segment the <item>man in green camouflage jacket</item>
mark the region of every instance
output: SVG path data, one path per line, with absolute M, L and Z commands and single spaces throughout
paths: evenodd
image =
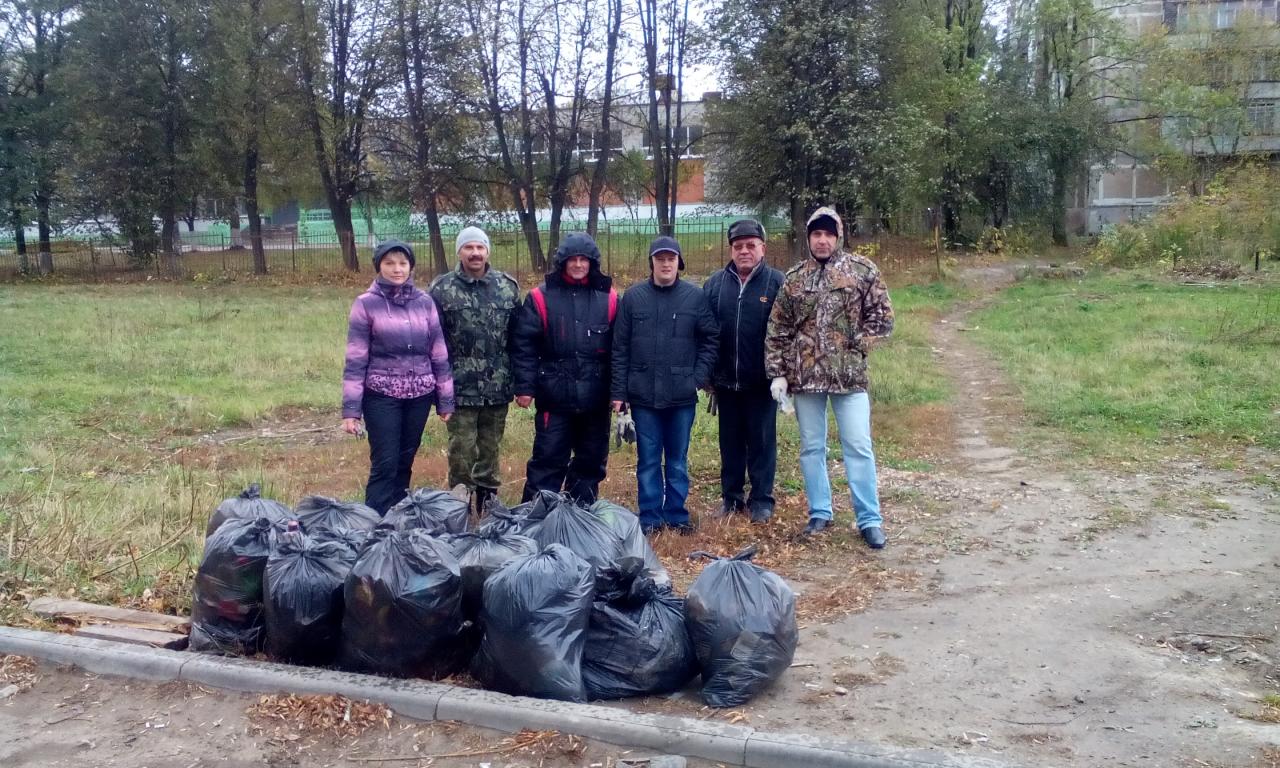
M 435 278 L 429 291 L 441 318 L 454 376 L 456 409 L 448 425 L 449 441 L 449 487 L 464 485 L 473 493 L 477 509 L 482 511 L 485 500 L 496 493 L 499 486 L 499 452 L 514 386 L 509 350 L 510 327 L 519 307 L 519 287 L 513 278 L 489 265 L 490 242 L 486 233 L 477 227 L 466 227 L 458 233 L 455 250 L 460 262 L 455 270 Z
M 823 207 L 814 212 L 807 222 L 808 258 L 787 272 L 769 322 L 766 340 L 766 374 L 772 378 L 771 392 L 781 405 L 793 394 L 801 442 L 800 462 L 809 504 L 809 521 L 804 533 L 809 535 L 826 530 L 833 518 L 830 482 L 827 471 L 827 404 L 829 400 L 835 416 L 858 529 L 870 548 L 881 549 L 884 543 L 871 434 L 867 354 L 875 342 L 892 334 L 894 319 L 888 291 L 875 264 L 863 256 L 843 250 L 843 223 L 834 209 Z

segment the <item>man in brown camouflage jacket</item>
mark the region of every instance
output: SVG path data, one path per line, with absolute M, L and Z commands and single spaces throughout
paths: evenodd
M 833 208 L 821 207 L 812 214 L 807 223 L 808 258 L 788 271 L 770 318 L 766 340 L 766 373 L 772 379 L 771 392 L 781 405 L 793 394 L 801 442 L 800 463 L 810 508 L 806 536 L 825 530 L 832 521 L 832 499 L 827 467 L 827 402 L 834 411 L 858 529 L 869 546 L 878 550 L 885 545 L 877 488 L 875 459 L 871 440 L 867 356 L 875 341 L 891 335 L 894 319 L 888 291 L 875 264 L 865 257 L 843 250 L 843 223 Z

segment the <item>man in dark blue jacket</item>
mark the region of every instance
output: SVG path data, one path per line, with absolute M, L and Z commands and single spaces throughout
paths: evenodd
M 769 389 L 771 383 L 764 369 L 765 340 L 770 312 L 785 275 L 765 264 L 765 228 L 753 219 L 734 221 L 727 232 L 733 261 L 705 281 L 704 290 L 720 328 L 719 349 L 713 380 L 718 411 L 722 498 L 721 516 L 748 510 L 752 522 L 767 522 L 774 510 L 773 488 L 776 468 L 776 408 Z M 750 477 L 750 497 L 744 499 L 745 480 Z
M 639 522 L 647 534 L 668 526 L 684 533 L 693 531 L 685 504 L 689 488 L 687 456 L 699 389 L 709 387 L 715 361 L 719 328 L 704 294 L 697 287 L 679 279 L 679 271 L 685 269 L 679 245 L 673 237 L 657 237 L 650 245 L 651 279 L 632 285 L 623 296 L 613 337 L 612 399 L 615 412 L 630 406 L 636 427 Z
M 527 467 L 523 499 L 528 502 L 539 491 L 566 492 L 585 505 L 596 501 L 599 483 L 605 478 L 610 430 L 609 390 L 610 386 L 611 331 L 619 302 L 610 277 L 601 273 L 599 248 L 587 234 L 572 234 L 566 237 L 552 257 L 552 268 L 542 285 L 528 293 L 511 332 L 516 404 L 524 409 L 536 401 L 534 446 Z

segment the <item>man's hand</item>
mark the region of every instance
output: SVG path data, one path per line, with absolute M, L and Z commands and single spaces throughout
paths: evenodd
M 441 413 L 437 412 L 439 417 L 443 422 L 447 423 L 452 415 L 452 413 Z
M 516 397 L 515 401 L 519 408 L 529 408 L 533 400 L 533 396 L 522 395 Z
M 612 400 L 612 410 L 616 413 L 621 413 L 626 409 L 626 405 L 625 401 L 619 400 Z
M 360 419 L 354 418 L 344 418 L 342 422 L 342 428 L 344 432 L 358 437 L 363 434 L 364 430 Z
M 788 392 L 788 386 L 786 378 L 781 376 L 773 379 L 770 388 L 770 392 L 772 397 L 779 405 L 783 405 L 784 400 L 787 396 Z

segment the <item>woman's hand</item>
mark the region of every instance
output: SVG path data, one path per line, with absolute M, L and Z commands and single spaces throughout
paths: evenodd
M 360 419 L 354 418 L 344 418 L 342 424 L 343 431 L 351 435 L 360 436 L 364 431 Z
M 446 423 L 450 420 L 452 413 L 441 413 L 437 412 L 439 417 L 442 421 Z

